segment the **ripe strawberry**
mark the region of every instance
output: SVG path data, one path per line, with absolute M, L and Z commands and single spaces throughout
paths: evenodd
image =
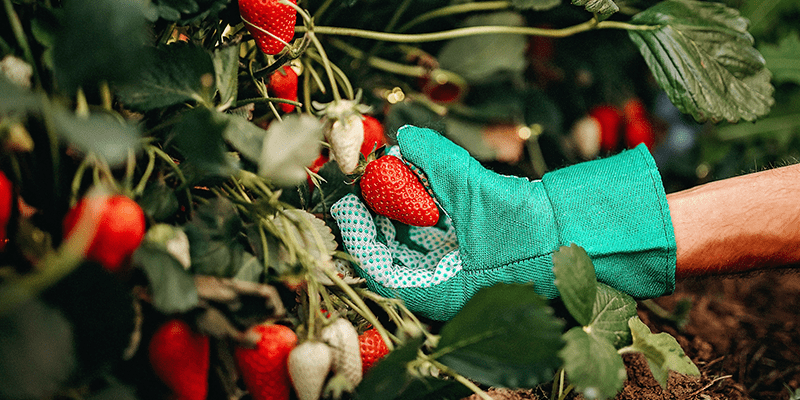
M 255 400 L 285 400 L 290 398 L 291 390 L 291 384 L 289 376 L 287 363 L 290 352 L 296 347 L 297 337 L 293 330 L 283 325 L 258 325 L 251 328 L 262 336 L 254 349 L 246 348 L 236 348 L 235 356 L 238 367 L 245 385 Z
M 622 114 L 617 108 L 611 105 L 604 104 L 596 107 L 591 110 L 589 115 L 597 120 L 601 128 L 600 143 L 600 149 L 604 152 L 610 152 L 616 149 L 619 143 L 619 138 L 620 128 L 622 124 Z
M 419 226 L 432 226 L 436 224 L 439 218 L 439 211 L 434 201 L 418 178 L 404 162 L 393 155 L 385 155 L 367 164 L 365 171 L 360 181 L 360 186 L 363 198 L 369 207 L 377 213 L 410 225 Z
M 11 182 L 5 174 L 0 170 L 0 251 L 4 250 L 8 237 L 8 224 L 11 218 L 14 199 L 13 194 L 13 187 Z
M 109 198 L 100 218 L 99 223 L 92 242 L 85 257 L 90 260 L 98 262 L 111 272 L 121 271 L 127 264 L 131 256 L 141 242 L 145 233 L 145 216 L 139 205 L 131 199 L 122 195 L 114 195 Z M 81 199 L 67 214 L 63 222 L 63 230 L 65 238 L 69 237 L 80 217 L 86 207 L 86 199 Z
M 375 118 L 371 116 L 365 115 L 363 117 L 364 137 L 360 152 L 366 157 L 375 149 L 376 149 L 387 144 L 387 142 L 382 124 Z
M 362 373 L 366 374 L 368 370 L 372 368 L 374 364 L 389 353 L 389 350 L 377 329 L 372 328 L 359 335 L 358 339 L 359 341 L 360 353 L 362 361 Z
M 328 141 L 331 146 L 332 153 L 342 171 L 346 174 L 352 174 L 356 169 L 358 165 L 360 151 L 363 143 L 365 134 L 363 122 L 360 115 L 356 114 L 352 114 L 343 118 L 334 121 L 328 134 Z
M 287 65 L 285 65 L 270 76 L 269 87 L 274 97 L 295 101 L 298 101 L 298 77 L 294 69 Z M 288 113 L 294 111 L 295 107 L 293 104 L 281 103 L 279 105 L 283 112 Z
M 624 105 L 623 110 L 625 121 L 625 143 L 627 147 L 632 148 L 643 142 L 647 147 L 652 149 L 655 139 L 652 124 L 648 116 L 647 110 L 641 100 L 635 98 L 630 100 Z
M 321 330 L 321 339 L 331 347 L 333 356 L 332 367 L 334 372 L 343 376 L 351 386 L 350 389 L 355 388 L 360 382 L 362 378 L 362 365 L 359 347 L 358 333 L 350 322 L 343 318 L 339 318 Z
M 296 20 L 296 10 L 290 6 L 282 4 L 277 0 L 239 0 L 238 3 L 241 16 L 248 30 L 255 39 L 258 46 L 262 52 L 272 55 L 278 54 L 293 37 Z M 287 0 L 296 5 L 297 0 Z
M 193 332 L 186 322 L 174 318 L 161 326 L 151 339 L 149 347 L 149 358 L 154 371 L 173 392 L 177 400 L 205 400 L 208 392 L 209 350 L 209 337 Z
M 292 384 L 299 400 L 318 400 L 320 395 L 332 362 L 332 356 L 330 347 L 324 343 L 313 341 L 307 341 L 297 346 L 290 354 L 288 361 L 288 369 Z

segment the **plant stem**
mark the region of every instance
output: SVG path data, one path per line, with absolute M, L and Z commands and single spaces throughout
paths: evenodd
M 476 394 L 483 400 L 492 400 L 492 397 L 490 396 L 484 391 L 474 383 L 458 373 L 441 363 L 430 357 L 426 357 L 424 358 L 443 373 L 450 376 L 463 385 L 471 390 Z
M 652 30 L 660 28 L 662 26 L 644 25 L 639 25 L 616 21 L 603 21 L 597 22 L 594 18 L 580 24 L 565 28 L 553 29 L 530 27 L 496 26 L 479 26 L 460 28 L 439 32 L 415 34 L 390 33 L 349 28 L 318 26 L 313 27 L 314 32 L 323 35 L 346 36 L 400 43 L 417 43 L 441 41 L 464 37 L 489 34 L 512 34 L 561 38 L 596 29 Z M 296 27 L 297 31 L 303 32 L 305 27 Z

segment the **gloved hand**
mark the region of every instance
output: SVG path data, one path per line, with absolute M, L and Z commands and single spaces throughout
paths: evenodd
M 374 220 L 366 207 L 354 195 L 344 197 L 330 209 L 341 229 L 346 250 L 360 261 L 360 272 L 372 290 L 384 296 L 402 298 L 410 310 L 433 319 L 448 320 L 480 289 L 499 283 L 533 283 L 536 292 L 551 299 L 559 295 L 554 283 L 552 254 L 558 247 L 572 243 L 582 246 L 593 260 L 598 280 L 639 298 L 657 297 L 674 291 L 676 246 L 667 203 L 659 173 L 646 147 L 641 146 L 612 157 L 583 163 L 545 174 L 542 180 L 530 181 L 524 178 L 499 175 L 484 168 L 463 149 L 432 130 L 405 125 L 396 135 L 403 158 L 424 172 L 439 204 L 452 221 L 452 227 L 442 232 L 447 239 L 411 251 L 408 241 L 398 241 L 391 222 L 382 216 Z M 409 237 L 435 232 L 433 227 L 428 230 L 409 229 Z M 454 230 L 458 247 L 450 243 Z

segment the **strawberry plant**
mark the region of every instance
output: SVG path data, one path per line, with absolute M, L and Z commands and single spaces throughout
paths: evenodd
M 695 375 L 698 370 L 671 336 L 653 333 L 636 315 L 636 300 L 598 281 L 587 253 L 575 246 L 558 249 L 552 256 L 559 300 L 545 300 L 531 284 L 501 283 L 478 291 L 450 321 L 430 321 L 409 310 L 404 302 L 374 293 L 356 260 L 344 251 L 342 232 L 331 216 L 331 205 L 351 194 L 366 202 L 368 217 L 386 216 L 375 237 L 396 237 L 407 263 L 435 244 L 452 244 L 451 233 L 433 233 L 448 222 L 420 176 L 391 149 L 402 125 L 418 125 L 438 129 L 490 169 L 535 180 L 550 168 L 645 143 L 655 156 L 703 154 L 705 163 L 683 163 L 693 178 L 702 165 L 725 160 L 720 151 L 786 122 L 786 117 L 756 133 L 735 123 L 768 118 L 772 106 L 789 116 L 792 106 L 775 104 L 776 82 L 798 83 L 796 69 L 780 61 L 796 57 L 798 38 L 789 35 L 774 43 L 756 43 L 741 12 L 718 2 L 669 0 L 634 5 L 610 0 L 453 2 L 280 0 L 4 1 L 0 38 L 0 338 L 18 325 L 52 334 L 35 337 L 36 347 L 59 346 L 57 373 L 28 377 L 21 366 L 42 364 L 41 358 L 0 340 L 0 353 L 20 356 L 11 364 L 0 356 L 0 398 L 102 397 L 104 389 L 132 398 L 166 398 L 153 379 L 161 379 L 178 398 L 455 398 L 476 394 L 484 398 L 489 387 L 530 388 L 552 384 L 551 398 L 565 399 L 573 389 L 588 398 L 613 398 L 626 380 L 622 353 L 643 353 L 656 380 L 664 387 L 669 371 Z M 705 122 L 720 124 L 722 146 L 690 147 L 711 139 L 698 134 L 683 142 L 673 128 L 696 135 Z M 588 152 L 565 133 L 584 119 L 590 121 Z M 109 329 L 93 329 L 101 315 L 126 319 Z M 793 145 L 792 136 L 778 135 L 770 149 Z M 28 309 L 45 309 L 22 323 Z M 793 89 L 783 86 L 776 92 L 787 98 Z

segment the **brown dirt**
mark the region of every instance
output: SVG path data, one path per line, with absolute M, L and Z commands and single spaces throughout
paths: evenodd
M 639 308 L 639 317 L 655 332 L 667 332 L 674 336 L 699 368 L 702 376 L 696 377 L 671 373 L 666 390 L 661 388 L 651 375 L 646 361 L 641 355 L 629 354 L 624 357 L 628 372 L 628 380 L 615 400 L 790 400 L 792 393 L 800 387 L 800 306 L 800 270 L 767 271 L 758 275 L 706 278 L 679 283 L 674 294 L 654 300 L 655 305 L 670 313 L 679 308 L 679 303 L 691 302 L 691 308 L 684 326 L 643 304 Z M 549 387 L 522 390 L 492 389 L 488 393 L 496 400 L 543 400 L 549 398 Z M 573 399 L 582 399 L 582 396 L 568 396 Z M 471 395 L 470 400 L 478 398 Z

